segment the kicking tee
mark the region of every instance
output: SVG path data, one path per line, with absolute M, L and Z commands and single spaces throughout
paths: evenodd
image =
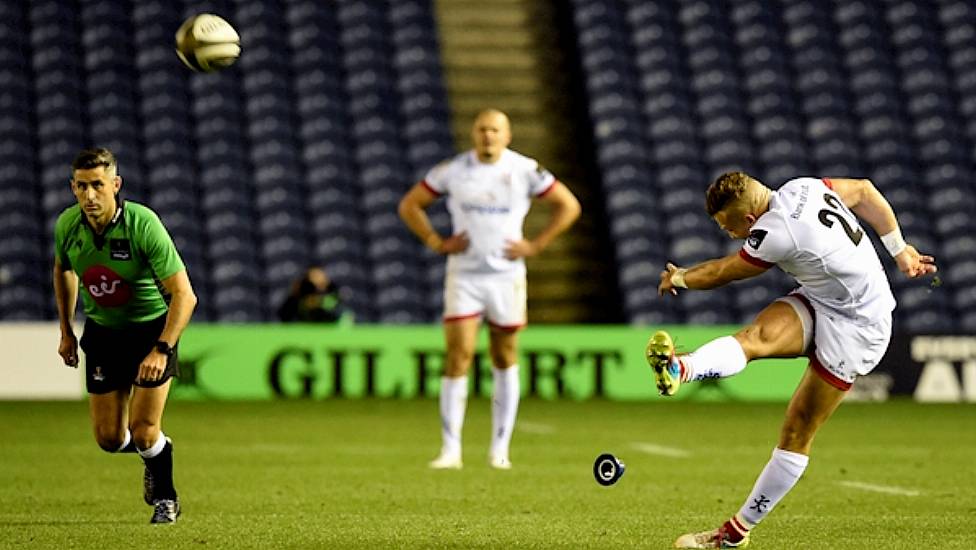
M 55 227 L 55 254 L 63 269 L 72 269 L 79 277 L 85 315 L 103 327 L 120 328 L 132 323 L 152 320 L 166 313 L 168 306 L 162 294 L 160 281 L 186 269 L 170 236 L 156 214 L 145 206 L 129 201 L 121 201 L 115 215 L 101 235 L 96 234 L 78 204 L 68 208 L 59 215 Z
M 776 265 L 802 285 L 814 306 L 826 309 L 848 318 L 859 324 L 868 324 L 889 314 L 896 305 L 886 274 L 874 248 L 855 216 L 833 190 L 829 179 L 799 178 L 788 181 L 772 193 L 769 210 L 756 221 L 740 252 L 741 257 L 752 264 L 764 267 Z
M 447 261 L 447 273 L 525 273 L 524 259 L 509 260 L 504 256 L 506 242 L 523 239 L 522 227 L 533 197 L 540 197 L 552 189 L 556 182 L 555 177 L 535 160 L 506 148 L 498 161 L 492 164 L 480 162 L 474 151 L 468 151 L 438 165 L 429 171 L 421 184 L 437 196 L 446 196 L 454 234 L 466 232 L 471 243 L 464 253 L 450 255 Z

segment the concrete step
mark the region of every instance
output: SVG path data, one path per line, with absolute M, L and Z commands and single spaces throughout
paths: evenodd
M 536 301 L 564 301 L 568 298 L 577 299 L 586 296 L 599 296 L 603 291 L 604 282 L 602 278 L 585 280 L 558 279 L 550 277 L 532 279 L 531 274 L 528 286 L 530 299 Z
M 465 28 L 483 28 L 499 27 L 507 29 L 514 28 L 524 28 L 530 20 L 531 15 L 522 9 L 522 1 L 493 0 L 489 3 L 483 2 L 462 2 L 458 0 L 441 0 L 435 2 L 435 16 L 438 21 L 442 36 L 452 28 L 456 27 Z
M 466 26 L 462 25 L 454 25 L 450 21 L 444 26 L 440 27 L 439 34 L 442 40 L 444 36 L 451 41 L 453 46 L 477 49 L 519 49 L 523 50 L 530 47 L 534 44 L 534 38 L 530 30 L 524 27 L 518 28 L 507 27 L 502 33 L 497 29 Z
M 555 302 L 539 302 L 528 307 L 528 315 L 529 325 L 564 324 L 582 324 L 587 322 L 591 318 L 590 309 L 585 306 L 563 301 Z
M 445 76 L 446 86 L 456 93 L 479 95 L 493 95 L 499 91 L 509 91 L 527 94 L 537 94 L 543 89 L 544 83 L 540 82 L 531 70 L 518 71 L 504 70 L 493 71 L 489 75 L 487 71 L 472 68 L 452 70 Z M 490 80 L 491 88 L 486 90 L 486 80 Z
M 477 112 L 489 107 L 505 110 L 512 122 L 513 138 L 512 149 L 536 159 L 570 187 L 581 201 L 585 212 L 574 226 L 554 240 L 541 255 L 527 260 L 529 275 L 528 297 L 530 322 L 582 322 L 592 319 L 607 321 L 608 297 L 613 291 L 615 275 L 609 268 L 612 256 L 599 237 L 607 232 L 595 224 L 599 214 L 590 211 L 593 181 L 586 181 L 586 168 L 577 162 L 580 153 L 573 135 L 577 130 L 573 122 L 572 97 L 561 90 L 568 84 L 562 72 L 566 56 L 559 48 L 559 36 L 554 27 L 554 9 L 550 2 L 535 0 L 435 0 L 435 16 L 438 20 L 443 63 L 452 117 L 452 134 L 459 149 L 469 148 L 471 123 Z M 531 239 L 549 223 L 549 208 L 536 203 L 524 223 L 524 234 Z

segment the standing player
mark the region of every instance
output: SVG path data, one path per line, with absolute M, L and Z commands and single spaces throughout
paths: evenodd
M 71 188 L 79 204 L 66 209 L 57 219 L 55 233 L 54 286 L 61 328 L 59 353 L 67 366 L 78 366 L 78 343 L 71 324 L 77 299 L 80 277 L 86 321 L 80 345 L 86 353 L 86 382 L 96 442 L 107 452 L 138 452 L 145 463 L 144 500 L 155 507 L 151 523 L 174 523 L 181 512 L 173 481 L 172 442 L 160 429 L 171 377 L 178 374 L 176 346 L 197 302 L 181 258 L 158 216 L 144 205 L 122 201 L 118 195 L 122 182 L 114 155 L 104 148 L 82 150 L 72 163 Z
M 581 207 L 572 193 L 537 162 L 507 148 L 511 140 L 510 123 L 505 113 L 491 109 L 478 113 L 472 128 L 473 149 L 437 165 L 403 197 L 398 209 L 402 219 L 427 247 L 448 256 L 444 303 L 444 322 L 446 346 L 446 368 L 441 380 L 440 407 L 443 445 L 439 456 L 429 464 L 434 469 L 458 469 L 462 467 L 461 434 L 468 392 L 467 374 L 474 352 L 477 331 L 483 315 L 490 326 L 490 352 L 493 365 L 492 436 L 489 463 L 497 469 L 510 469 L 509 450 L 520 394 L 517 354 L 517 331 L 526 324 L 526 270 L 523 258 L 536 255 L 578 218 Z M 522 226 L 533 197 L 552 206 L 549 224 L 532 240 L 523 239 Z M 445 239 L 432 228 L 424 210 L 442 195 L 446 195 L 454 233 Z
M 672 339 L 664 330 L 653 334 L 647 346 L 647 357 L 661 395 L 674 395 L 683 382 L 731 376 L 744 369 L 748 361 L 759 358 L 808 356 L 811 362 L 791 400 L 776 448 L 741 509 L 717 530 L 680 536 L 674 545 L 679 548 L 722 548 L 748 545 L 749 533 L 793 487 L 806 468 L 813 438 L 821 425 L 830 417 L 858 375 L 868 374 L 883 357 L 889 342 L 895 301 L 880 260 L 854 215 L 866 221 L 878 234 L 900 270 L 911 279 L 937 272 L 933 257 L 921 255 L 903 240 L 892 207 L 868 179 L 797 178 L 773 191 L 745 173 L 735 172 L 722 175 L 707 190 L 706 203 L 708 214 L 732 237 L 746 240 L 739 252 L 683 269 L 669 263 L 661 276 L 659 294 L 677 294 L 677 289 L 709 289 L 761 274 L 774 265 L 793 276 L 802 287 L 764 308 L 753 322 L 734 335 L 713 340 L 689 355 L 675 356 Z

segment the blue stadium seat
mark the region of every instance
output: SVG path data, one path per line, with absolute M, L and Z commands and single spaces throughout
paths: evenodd
M 213 294 L 213 300 L 215 313 L 213 317 L 215 321 L 236 323 L 257 322 L 268 320 L 268 316 L 260 302 L 259 291 L 256 287 L 244 285 L 233 285 L 231 286 L 218 286 Z

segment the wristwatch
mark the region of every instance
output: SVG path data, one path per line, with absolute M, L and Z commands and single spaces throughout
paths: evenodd
M 160 340 L 155 343 L 155 350 L 170 357 L 175 353 L 175 349 L 168 344 L 168 342 Z

